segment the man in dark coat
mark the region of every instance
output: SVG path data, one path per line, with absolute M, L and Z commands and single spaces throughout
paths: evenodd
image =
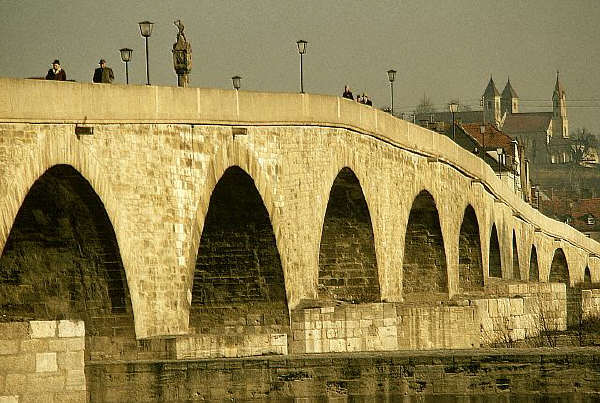
M 51 80 L 66 81 L 66 72 L 61 68 L 59 60 L 54 60 L 52 64 L 52 68 L 48 70 L 48 72 L 46 76 L 46 80 Z
M 112 69 L 106 66 L 106 62 L 103 58 L 99 61 L 100 67 L 95 69 L 93 78 L 93 82 L 98 83 L 111 83 L 114 79 L 114 75 Z

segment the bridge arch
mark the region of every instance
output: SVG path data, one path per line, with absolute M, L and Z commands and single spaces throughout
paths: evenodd
M 535 245 L 532 245 L 531 248 L 530 258 L 529 271 L 529 275 L 528 277 L 530 282 L 539 282 L 540 280 L 539 268 L 538 263 L 537 253 Z
M 421 190 L 413 200 L 410 211 L 406 228 L 403 267 L 403 293 L 406 299 L 418 299 L 435 296 L 444 298 L 448 298 L 448 274 L 446 254 L 438 210 L 433 195 L 427 190 Z
M 520 269 L 519 256 L 517 244 L 517 238 L 515 230 L 513 228 L 512 235 L 512 279 L 521 281 L 521 273 Z
M 495 222 L 492 225 L 489 241 L 489 277 L 502 278 L 501 250 L 500 247 L 498 234 Z
M 270 216 L 252 177 L 237 165 L 225 170 L 212 192 L 208 209 L 204 220 L 196 259 L 192 289 L 189 325 L 191 333 L 224 335 L 228 324 L 239 322 L 243 328 L 257 327 L 271 333 L 287 332 L 289 325 L 289 314 L 283 268 Z
M 16 215 L 0 259 L 0 286 L 3 290 L 2 311 L 6 314 L 41 320 L 70 319 L 85 320 L 87 336 L 112 336 L 117 333 L 121 336 L 135 337 L 134 315 L 125 266 L 122 259 L 120 246 L 109 214 L 102 200 L 89 181 L 73 166 L 65 164 L 55 164 L 38 176 L 29 187 Z M 38 300 L 34 305 L 26 301 Z M 16 297 L 17 301 L 11 301 L 11 297 Z M 33 299 L 26 294 L 35 295 Z
M 550 282 L 556 282 L 565 283 L 569 288 L 570 284 L 570 279 L 569 268 L 567 260 L 563 249 L 559 247 L 554 250 L 553 257 L 550 268 L 548 280 Z
M 331 186 L 328 201 L 323 220 L 319 250 L 319 275 L 318 280 L 319 298 L 343 300 L 350 302 L 375 302 L 381 300 L 381 295 L 374 233 L 370 211 L 360 182 L 353 170 L 348 167 L 344 167 L 338 173 Z
M 462 221 L 459 234 L 459 293 L 470 292 L 470 291 L 483 290 L 484 282 L 482 252 L 480 237 L 479 223 L 476 212 L 469 203 L 464 210 Z

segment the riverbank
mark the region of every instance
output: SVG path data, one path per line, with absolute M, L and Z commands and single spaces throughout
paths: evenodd
M 334 354 L 314 354 L 227 359 L 204 359 L 186 360 L 91 362 L 86 363 L 86 377 L 91 402 L 179 402 L 191 400 L 266 400 L 285 401 L 291 398 L 317 399 L 334 397 L 364 399 L 377 396 L 428 396 L 436 394 L 477 396 L 494 394 L 545 395 L 584 394 L 600 395 L 600 347 L 583 347 L 578 348 L 493 349 L 441 351 Z

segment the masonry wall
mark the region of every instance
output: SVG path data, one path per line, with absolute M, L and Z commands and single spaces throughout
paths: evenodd
M 600 372 L 595 364 L 600 358 L 597 349 L 579 348 L 567 351 L 537 350 L 522 350 L 412 353 L 408 352 L 389 352 L 384 355 L 371 354 L 365 355 L 350 354 L 285 357 L 261 357 L 249 359 L 181 361 L 177 362 L 93 363 L 85 367 L 90 386 L 90 402 L 175 402 L 197 400 L 223 401 L 228 400 L 252 400 L 289 401 L 304 399 L 310 401 L 407 401 L 454 400 L 456 395 L 462 401 L 500 400 L 522 396 L 526 402 L 534 396 L 544 399 L 548 394 L 563 401 L 584 401 L 585 393 L 596 394 L 600 383 Z
M 458 293 L 458 240 L 464 209 L 472 205 L 480 225 L 483 274 L 487 277 L 489 262 L 489 228 L 496 223 L 503 265 L 510 260 L 509 234 L 515 229 L 522 251 L 536 244 L 541 281 L 547 280 L 554 250 L 561 244 L 569 267 L 570 283 L 582 280 L 584 267 L 589 264 L 594 281 L 600 277 L 600 262 L 590 256 L 600 254 L 600 245 L 569 227 L 546 218 L 522 202 L 511 190 L 502 185 L 487 165 L 446 138 L 357 103 L 327 96 L 134 86 L 107 86 L 0 79 L 0 171 L 0 245 L 4 248 L 19 208 L 35 180 L 56 164 L 69 164 L 87 179 L 102 202 L 113 227 L 129 285 L 137 338 L 186 335 L 189 331 L 196 262 L 212 192 L 225 171 L 236 165 L 251 177 L 268 213 L 280 257 L 288 309 L 293 309 L 319 297 L 319 254 L 322 231 L 332 184 L 342 169 L 349 168 L 359 181 L 371 219 L 379 292 L 376 301 L 399 302 L 405 297 L 402 290 L 405 236 L 412 201 L 423 189 L 430 193 L 438 211 L 446 259 L 448 297 Z M 83 124 L 95 128 L 92 136 L 76 135 L 76 126 Z M 38 99 L 55 99 L 54 103 L 37 102 Z
M 582 299 L 581 304 L 582 308 L 582 312 L 581 316 L 583 320 L 590 319 L 596 319 L 600 318 L 600 289 L 590 289 L 588 290 L 582 290 L 581 293 Z
M 36 401 L 52 403 L 73 402 L 86 402 L 86 379 L 84 369 L 84 336 L 85 330 L 83 321 L 60 321 L 0 322 L 0 402 L 16 403 Z

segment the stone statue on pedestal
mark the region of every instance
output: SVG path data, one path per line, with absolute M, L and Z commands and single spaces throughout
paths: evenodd
M 189 84 L 189 73 L 192 67 L 192 53 L 191 44 L 187 40 L 184 33 L 184 26 L 181 20 L 175 20 L 174 25 L 178 28 L 177 41 L 173 45 L 173 58 L 174 68 L 178 77 L 178 86 L 183 87 L 187 87 Z

